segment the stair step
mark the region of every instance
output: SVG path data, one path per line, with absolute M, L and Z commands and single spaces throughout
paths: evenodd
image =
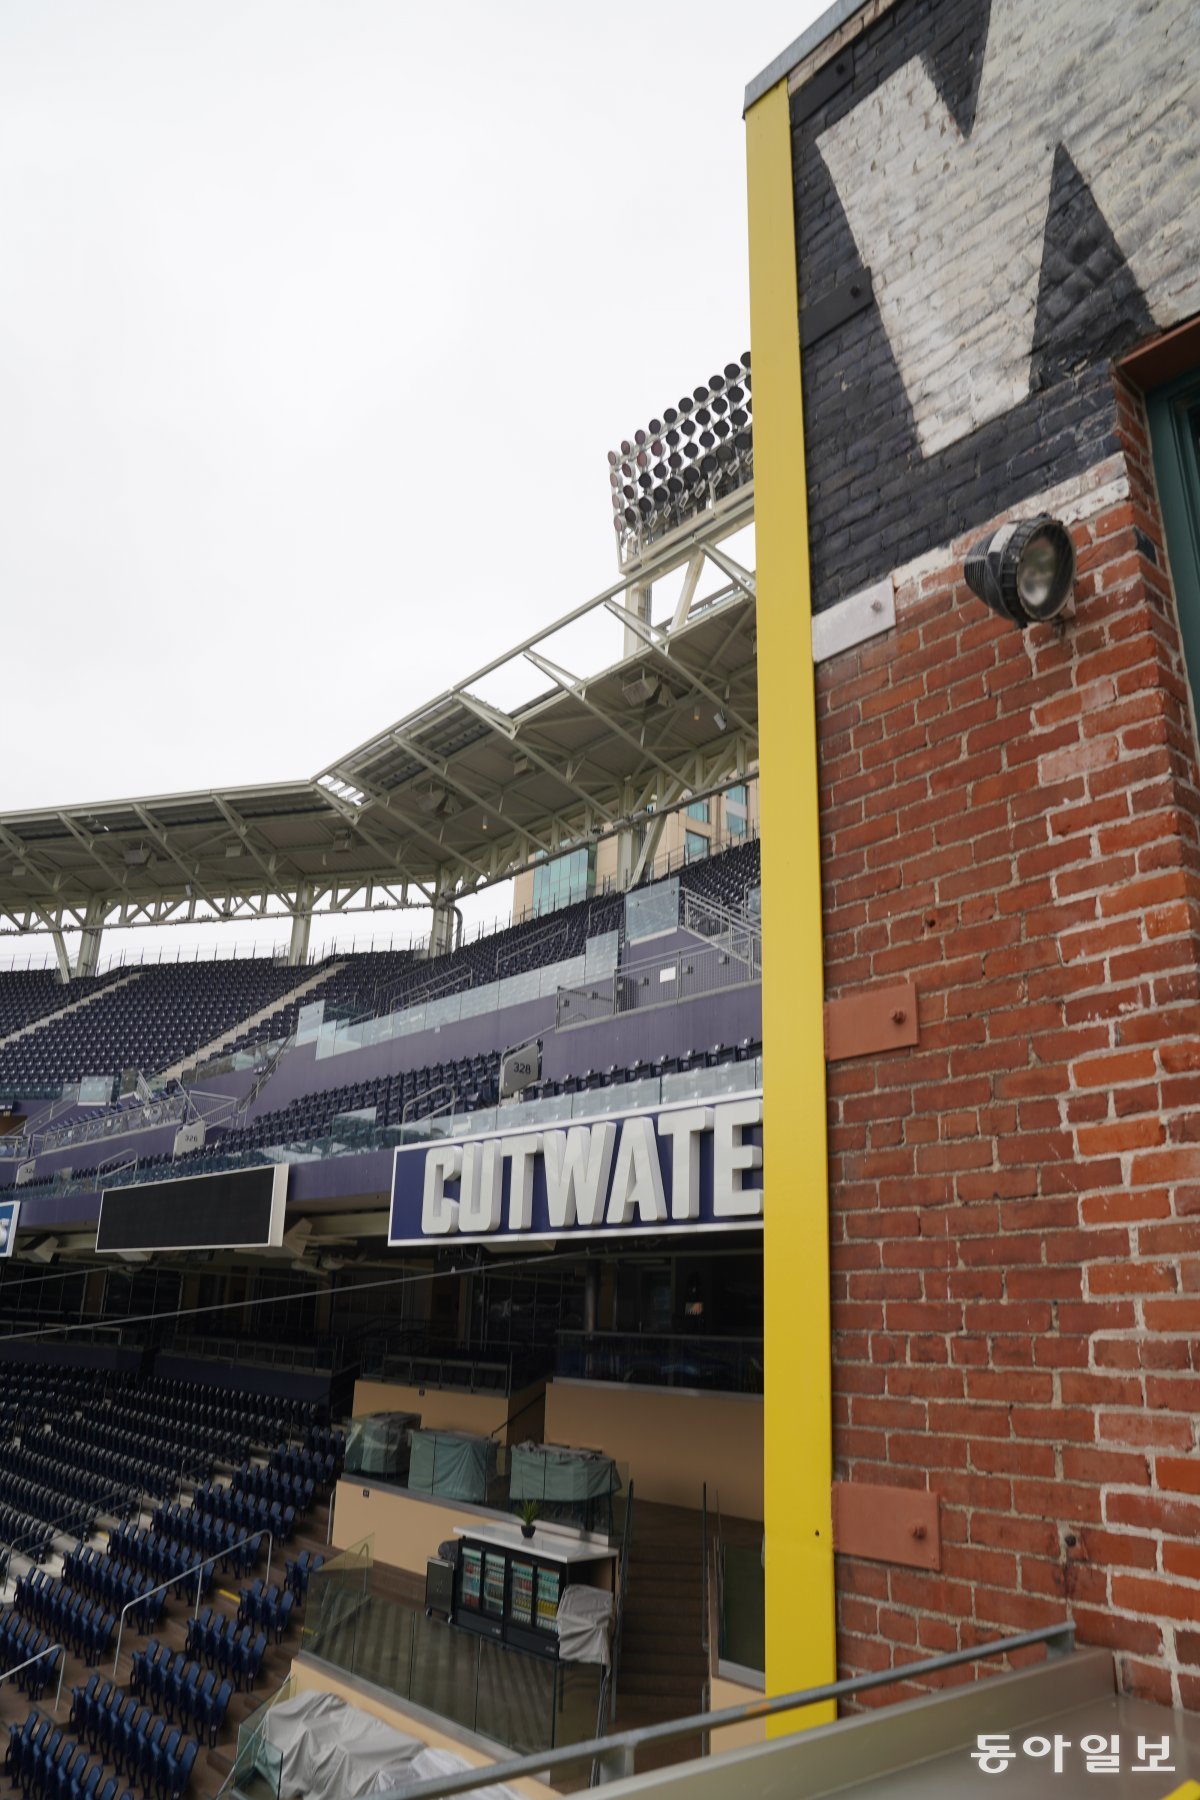
M 662 1585 L 642 1590 L 635 1600 L 631 1592 L 626 1601 L 625 1614 L 626 1620 L 667 1621 L 676 1626 L 691 1628 L 700 1619 L 702 1608 L 699 1593 L 692 1589 L 681 1590 Z
M 677 1655 L 653 1653 L 640 1655 L 623 1652 L 621 1660 L 621 1677 L 636 1690 L 642 1690 L 646 1678 L 673 1677 L 688 1684 L 703 1681 L 706 1671 L 705 1659 L 701 1656 L 682 1657 Z
M 627 1624 L 621 1626 L 621 1656 L 678 1656 L 697 1650 L 700 1643 L 700 1633 L 687 1633 L 687 1640 L 683 1641 L 679 1634 L 662 1631 L 631 1631 Z
M 693 1708 L 698 1710 L 702 1683 L 693 1675 L 657 1674 L 638 1672 L 635 1692 L 637 1696 L 656 1696 L 677 1701 L 676 1716 L 684 1716 Z M 626 1673 L 623 1663 L 619 1679 L 625 1680 Z
M 666 1537 L 656 1543 L 644 1538 L 636 1539 L 630 1550 L 630 1563 L 632 1567 L 649 1562 L 667 1561 L 676 1562 L 688 1562 L 699 1568 L 703 1560 L 700 1542 L 680 1541 L 678 1537 Z

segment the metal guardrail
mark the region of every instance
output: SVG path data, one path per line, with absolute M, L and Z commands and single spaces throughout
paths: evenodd
M 621 1654 L 623 1617 L 628 1581 L 629 1557 L 632 1539 L 634 1498 L 634 1484 L 631 1478 L 626 1491 L 626 1506 L 621 1543 L 617 1566 L 616 1597 L 609 1678 L 609 1718 L 615 1717 L 617 1690 Z
M 709 1573 L 709 1540 L 707 1486 L 705 1482 L 702 1486 L 701 1529 L 702 1563 L 701 1568 L 701 1629 L 702 1647 L 707 1660 L 711 1653 Z
M 67 1649 L 61 1642 L 50 1646 L 12 1668 L 0 1674 L 0 1686 L 25 1669 L 58 1651 L 62 1651 L 62 1658 L 59 1668 L 54 1713 L 57 1714 L 61 1704 L 61 1695 L 66 1666 Z
M 405 1800 L 443 1800 L 487 1786 L 498 1786 L 528 1776 L 554 1784 L 553 1774 L 580 1761 L 597 1761 L 601 1767 L 601 1780 L 622 1780 L 634 1775 L 636 1751 L 644 1744 L 664 1744 L 729 1726 L 783 1715 L 816 1704 L 922 1678 L 952 1668 L 1044 1644 L 1049 1658 L 1069 1654 L 1074 1648 L 1075 1624 L 1064 1622 L 903 1665 L 707 1713 L 702 1713 L 581 1743 L 417 1782 L 405 1789 Z
M 561 1330 L 557 1334 L 555 1373 L 559 1378 L 758 1394 L 763 1392 L 764 1351 L 762 1338 L 730 1338 L 701 1334 L 646 1334 Z
M 157 1594 L 180 1584 L 193 1574 L 197 1575 L 196 1616 L 199 1612 L 202 1595 L 203 1571 L 222 1557 L 230 1555 L 235 1551 L 266 1536 L 268 1540 L 268 1552 L 264 1588 L 269 1586 L 271 1561 L 273 1552 L 273 1533 L 265 1528 L 249 1535 L 232 1546 L 223 1547 L 220 1556 L 208 1557 L 132 1600 L 123 1607 L 120 1615 L 113 1667 L 113 1678 L 117 1678 L 120 1651 L 126 1614 Z
M 206 1338 L 184 1333 L 178 1334 L 164 1345 L 165 1353 L 172 1356 L 191 1356 L 210 1362 L 245 1364 L 299 1372 L 324 1372 L 333 1369 L 340 1342 L 327 1339 L 309 1346 L 271 1343 L 263 1340 L 234 1337 Z

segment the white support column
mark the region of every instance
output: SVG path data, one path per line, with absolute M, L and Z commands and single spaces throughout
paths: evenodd
M 667 815 L 660 812 L 647 826 L 640 853 L 633 868 L 629 885 L 634 885 L 641 880 L 646 868 L 652 865 L 666 822 Z
M 77 977 L 92 976 L 96 974 L 102 937 L 103 904 L 92 900 L 86 908 L 84 927 L 80 935 L 80 943 L 76 962 L 75 973 Z
M 627 891 L 631 884 L 634 863 L 637 852 L 637 833 L 634 827 L 625 827 L 618 832 L 616 881 L 620 891 Z M 627 779 L 624 785 L 622 799 L 622 815 L 628 816 L 633 807 L 633 783 Z
M 300 966 L 306 963 L 309 952 L 311 931 L 313 890 L 311 884 L 305 883 L 300 886 L 297 896 L 297 909 L 292 918 L 288 957 L 289 966 Z
M 54 946 L 60 980 L 65 986 L 71 981 L 72 973 L 69 958 L 64 938 L 61 929 L 55 928 L 51 933 Z
M 446 954 L 455 949 L 461 938 L 461 918 L 449 895 L 439 895 L 434 907 L 431 922 L 430 957 L 434 957 Z
M 653 589 L 651 583 L 644 586 L 634 586 L 627 591 L 624 602 L 626 610 L 648 624 L 651 622 L 652 597 Z M 627 626 L 624 633 L 624 655 L 628 658 L 636 655 L 645 648 L 644 640 Z

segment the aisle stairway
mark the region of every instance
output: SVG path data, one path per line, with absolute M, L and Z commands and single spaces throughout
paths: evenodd
M 687 1716 L 703 1709 L 708 1663 L 702 1641 L 702 1560 L 700 1511 L 643 1501 L 636 1499 L 624 1615 L 614 1730 L 619 1731 Z M 688 1739 L 638 1753 L 638 1772 L 700 1754 L 698 1740 Z

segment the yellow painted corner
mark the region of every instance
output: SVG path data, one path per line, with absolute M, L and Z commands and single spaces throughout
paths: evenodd
M 827 1161 L 817 744 L 790 122 L 786 82 L 780 82 L 746 113 L 752 364 L 755 410 L 755 485 L 762 846 L 762 908 L 765 939 L 763 1002 L 765 1140 L 770 1143 L 770 1189 L 764 1220 L 764 1497 L 766 1540 L 766 1679 L 770 1695 L 822 1685 L 837 1678 L 831 1503 L 832 1449 Z M 824 1703 L 772 1722 L 780 1732 L 834 1717 L 834 1703 Z

